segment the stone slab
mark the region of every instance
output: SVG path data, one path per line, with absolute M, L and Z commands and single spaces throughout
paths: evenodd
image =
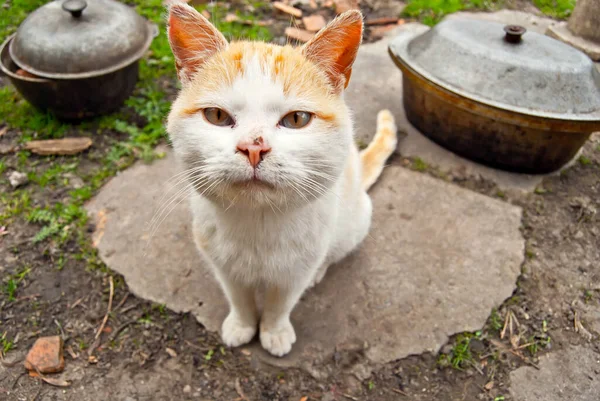
M 600 397 L 600 355 L 584 347 L 572 346 L 563 350 L 543 356 L 539 364 L 540 370 L 530 367 L 523 367 L 511 372 L 510 377 L 511 384 L 510 393 L 515 401 L 598 401 Z
M 438 145 L 423 135 L 408 122 L 403 106 L 402 89 L 402 75 L 389 56 L 387 50 L 388 44 L 396 35 L 408 32 L 421 33 L 427 31 L 428 27 L 419 23 L 407 23 L 390 32 L 382 41 L 362 46 L 353 69 L 352 77 L 346 93 L 346 100 L 356 116 L 355 129 L 358 141 L 365 144 L 374 136 L 377 112 L 384 108 L 390 109 L 396 118 L 398 128 L 405 137 L 400 141 L 398 150 L 403 156 L 420 158 L 430 165 L 438 168 L 445 173 L 463 176 L 481 177 L 494 182 L 502 189 L 532 192 L 541 182 L 546 175 L 532 175 L 507 172 L 488 167 L 459 156 Z M 508 23 L 518 23 L 533 31 L 544 33 L 547 27 L 557 23 L 556 21 L 546 18 L 537 17 L 527 13 L 506 10 L 494 13 L 471 13 L 463 12 L 450 15 L 445 18 L 473 18 Z M 570 165 L 578 158 L 578 154 L 566 167 Z
M 594 61 L 600 61 L 600 44 L 575 35 L 568 29 L 566 21 L 549 27 L 546 33 L 549 36 L 559 40 L 585 53 Z
M 521 209 L 517 207 L 397 166 L 386 168 L 382 181 L 371 190 L 374 204 L 373 228 L 358 252 L 330 270 L 323 282 L 305 295 L 292 316 L 299 339 L 290 355 L 282 359 L 271 358 L 255 344 L 252 354 L 260 361 L 281 366 L 302 366 L 316 376 L 327 375 L 327 363 L 335 350 L 365 353 L 367 365 L 386 362 L 427 351 L 436 352 L 454 333 L 481 329 L 492 309 L 512 294 L 523 258 L 524 242 L 520 233 Z M 169 179 L 179 171 L 169 151 L 167 157 L 151 165 L 137 164 L 111 180 L 87 206 L 98 230 L 94 236 L 100 255 L 110 268 L 123 274 L 132 292 L 141 297 L 164 304 L 175 311 L 191 311 L 208 330 L 218 330 L 227 310 L 225 299 L 195 250 L 190 231 L 190 215 L 184 198 L 176 195 L 173 209 L 151 238 L 147 224 L 160 206 L 164 194 L 177 192 L 169 188 Z

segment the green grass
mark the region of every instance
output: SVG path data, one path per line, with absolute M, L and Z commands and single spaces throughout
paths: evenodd
M 497 332 L 499 333 L 502 328 L 503 328 L 504 322 L 501 315 L 498 313 L 497 309 L 493 308 L 492 312 L 488 321 L 489 326 L 492 331 Z
M 7 336 L 7 332 L 4 332 L 2 336 L 1 338 L 0 336 L 1 353 L 4 357 L 8 352 L 14 348 L 14 344 L 13 341 L 8 339 Z
M 8 301 L 12 302 L 16 300 L 16 295 L 19 285 L 26 277 L 31 271 L 31 267 L 24 267 L 18 271 L 18 272 L 8 276 L 4 280 L 2 287 L 2 292 L 6 296 Z
M 402 15 L 404 16 L 418 19 L 425 24 L 431 26 L 435 25 L 445 16 L 452 13 L 464 10 L 481 9 L 483 10 L 492 9 L 498 0 L 411 0 L 404 9 Z
M 473 364 L 475 360 L 471 351 L 471 341 L 475 338 L 480 339 L 482 334 L 480 331 L 475 333 L 463 333 L 458 335 L 455 340 L 454 344 L 450 353 L 446 354 L 443 353 L 438 356 L 438 364 L 442 367 L 451 367 L 458 370 L 463 370 Z
M 412 162 L 411 168 L 416 171 L 422 172 L 426 171 L 429 167 L 429 165 L 424 161 L 418 157 L 415 157 L 413 161 Z
M 545 14 L 552 17 L 560 19 L 567 19 L 571 14 L 573 10 L 577 0 L 533 0 L 534 5 L 541 11 Z
M 581 165 L 584 166 L 588 166 L 592 164 L 593 163 L 591 159 L 588 157 L 583 155 L 581 156 L 580 156 L 578 160 Z

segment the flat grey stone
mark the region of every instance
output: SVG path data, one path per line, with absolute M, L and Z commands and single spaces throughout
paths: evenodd
M 481 329 L 491 311 L 513 293 L 523 257 L 524 242 L 520 233 L 521 209 L 404 168 L 393 166 L 386 169 L 381 181 L 373 188 L 374 214 L 372 230 L 360 250 L 338 265 L 331 268 L 323 282 L 306 294 L 292 315 L 298 338 L 291 354 L 283 359 L 271 358 L 255 342 L 252 354 L 258 361 L 284 366 L 301 366 L 316 376 L 324 377 L 335 350 L 341 355 L 357 353 L 364 356 L 354 370 L 361 377 L 370 375 L 369 366 L 428 351 L 436 352 L 454 333 Z M 217 331 L 227 312 L 226 302 L 212 276 L 204 267 L 191 238 L 189 208 L 183 197 L 176 197 L 172 211 L 152 237 L 147 225 L 160 205 L 164 193 L 177 193 L 169 188 L 169 179 L 179 171 L 169 152 L 166 158 L 149 165 L 137 164 L 111 180 L 86 207 L 98 227 L 94 236 L 101 257 L 111 269 L 123 274 L 132 292 L 141 297 L 164 304 L 175 311 L 191 311 L 208 330 Z
M 389 42 L 397 35 L 403 33 L 424 33 L 429 27 L 419 23 L 407 23 L 392 31 L 382 40 L 372 44 L 365 45 L 360 48 L 356 62 L 354 66 L 350 83 L 346 92 L 346 100 L 356 116 L 355 129 L 357 138 L 360 143 L 367 144 L 373 136 L 376 128 L 376 117 L 379 110 L 387 108 L 394 114 L 399 131 L 405 136 L 400 140 L 398 150 L 404 157 L 417 157 L 446 173 L 469 177 L 482 177 L 496 183 L 500 188 L 531 192 L 539 185 L 545 176 L 512 173 L 491 168 L 459 156 L 435 143 L 422 134 L 408 122 L 403 106 L 402 89 L 402 75 L 389 56 L 387 49 Z M 536 17 L 526 13 L 505 10 L 497 13 L 456 13 L 445 18 L 472 18 L 511 23 L 511 18 L 530 29 L 543 33 L 547 26 L 557 22 L 549 19 Z M 571 163 L 567 164 L 565 168 L 575 162 L 579 155 L 576 155 Z
M 600 397 L 600 355 L 584 347 L 571 346 L 558 352 L 548 354 L 542 358 L 539 364 L 540 370 L 530 367 L 522 367 L 510 373 L 510 392 L 515 401 L 598 401 Z
M 588 55 L 593 61 L 600 61 L 600 44 L 575 35 L 568 29 L 566 21 L 549 27 L 546 33 L 549 36 L 559 40 L 569 45 L 578 49 Z

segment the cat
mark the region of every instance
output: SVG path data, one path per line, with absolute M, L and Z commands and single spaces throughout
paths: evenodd
M 354 142 L 352 117 L 343 97 L 362 38 L 363 20 L 360 11 L 349 11 L 340 15 L 301 47 L 281 46 L 260 42 L 237 41 L 229 43 L 211 23 L 192 7 L 180 2 L 169 6 L 168 35 L 182 89 L 173 104 L 167 120 L 167 130 L 177 158 L 182 164 L 193 193 L 190 201 L 193 218 L 193 236 L 200 253 L 210 266 L 228 301 L 230 310 L 221 327 L 221 337 L 226 346 L 235 347 L 250 342 L 259 328 L 259 338 L 263 348 L 275 356 L 287 355 L 297 339 L 289 315 L 303 293 L 322 279 L 328 266 L 342 259 L 357 247 L 367 235 L 371 223 L 372 204 L 367 192 L 381 174 L 385 162 L 397 147 L 396 124 L 388 109 L 378 112 L 376 135 L 367 148 L 359 152 Z M 264 287 L 264 307 L 260 315 L 255 302 L 255 290 Z

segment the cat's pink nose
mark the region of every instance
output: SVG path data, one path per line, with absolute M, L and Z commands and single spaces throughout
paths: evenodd
M 262 137 L 258 137 L 254 139 L 249 141 L 243 141 L 239 142 L 237 146 L 237 150 L 245 155 L 248 159 L 251 165 L 256 168 L 263 159 L 265 155 L 271 151 L 271 147 L 264 141 Z

